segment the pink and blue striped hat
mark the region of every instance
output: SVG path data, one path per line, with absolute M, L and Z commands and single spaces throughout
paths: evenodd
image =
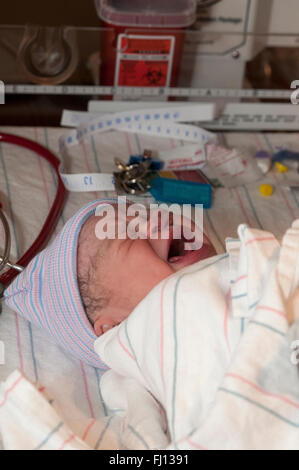
M 93 215 L 99 204 L 110 204 L 118 201 L 114 199 L 99 199 L 86 205 L 73 216 L 67 223 L 51 244 L 34 258 L 25 269 L 4 292 L 6 304 L 23 317 L 49 333 L 61 347 L 74 357 L 96 368 L 108 368 L 94 351 L 94 343 L 97 338 L 93 328 L 86 315 L 80 295 L 77 279 L 77 247 L 80 230 L 89 216 Z

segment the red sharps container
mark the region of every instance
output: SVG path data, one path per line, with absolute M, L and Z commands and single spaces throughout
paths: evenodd
M 96 5 L 99 17 L 102 21 L 102 26 L 107 29 L 101 35 L 101 61 L 100 84 L 107 86 L 158 87 L 176 86 L 177 84 L 184 42 L 184 29 L 191 25 L 196 19 L 196 0 L 96 0 Z

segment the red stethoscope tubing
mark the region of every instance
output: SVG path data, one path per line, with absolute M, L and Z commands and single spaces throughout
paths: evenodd
M 30 150 L 48 161 L 55 171 L 58 183 L 56 195 L 48 215 L 37 238 L 31 246 L 21 258 L 17 262 L 17 264 L 26 267 L 36 254 L 44 248 L 49 240 L 55 228 L 63 208 L 66 197 L 67 191 L 60 176 L 59 171 L 60 160 L 50 151 L 46 148 L 31 140 L 26 138 L 10 134 L 0 132 L 0 142 L 16 145 Z M 18 274 L 12 267 L 0 276 L 0 282 L 7 287 Z

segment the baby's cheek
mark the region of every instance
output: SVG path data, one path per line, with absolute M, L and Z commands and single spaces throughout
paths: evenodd
M 217 255 L 217 253 L 213 245 L 209 242 L 208 243 L 204 243 L 201 249 L 200 250 L 200 259 L 203 260 L 207 258 L 212 257 Z

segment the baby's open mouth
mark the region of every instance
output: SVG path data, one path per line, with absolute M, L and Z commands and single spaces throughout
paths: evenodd
M 200 248 L 192 250 L 186 250 L 186 243 L 194 243 L 194 240 L 187 240 L 183 238 L 178 240 L 176 239 L 170 240 L 170 242 L 167 261 L 174 271 L 177 271 L 181 269 L 194 264 L 202 260 L 212 256 L 216 255 L 214 247 L 210 244 L 203 244 Z
M 185 266 L 191 265 L 202 259 L 202 248 L 200 243 L 195 244 L 196 239 L 195 235 L 192 239 L 186 239 L 183 234 L 183 229 L 180 238 L 174 238 L 172 233 L 170 238 L 168 242 L 168 250 L 167 261 L 175 270 L 180 269 Z M 195 245 L 195 249 L 190 249 L 190 245 Z
M 186 252 L 185 249 L 185 244 L 187 242 L 183 239 L 171 239 L 170 242 L 167 261 L 171 263 L 178 261 L 180 258 L 184 256 Z
M 196 263 L 199 261 L 216 254 L 214 247 L 205 241 L 205 237 L 202 231 L 194 226 L 191 221 L 191 226 L 180 224 L 173 224 L 165 231 L 159 227 L 158 228 L 159 238 L 148 238 L 153 249 L 159 257 L 169 264 L 173 271 L 177 271 L 185 267 Z

